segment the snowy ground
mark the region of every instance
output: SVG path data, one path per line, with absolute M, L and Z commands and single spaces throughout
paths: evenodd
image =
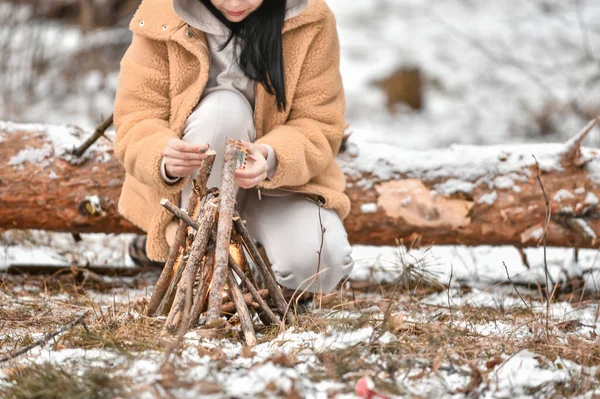
M 580 251 L 576 261 L 572 250 L 549 248 L 549 275 L 558 284 L 548 309 L 542 297 L 546 280 L 541 249 L 526 250 L 528 269 L 516 248 L 436 247 L 406 252 L 403 248 L 355 246 L 354 255 L 357 265 L 351 280 L 313 312 L 303 316 L 285 332 L 262 327 L 259 346 L 248 352 L 234 330 L 217 337 L 200 329 L 189 333 L 172 367 L 161 368 L 165 354 L 159 338 L 161 322 L 139 316 L 157 275 L 153 274 L 93 283 L 73 280 L 67 272 L 53 278 L 25 278 L 0 274 L 0 357 L 65 324 L 87 309 L 90 334 L 78 326 L 42 347 L 1 366 L 0 389 L 10 389 L 35 364 L 50 364 L 80 378 L 70 385 L 81 384 L 89 368 L 113 378 L 118 394 L 97 397 L 273 397 L 354 398 L 354 384 L 363 376 L 371 376 L 379 391 L 394 397 L 592 397 L 600 394 L 599 307 L 596 294 L 600 281 L 597 251 Z M 600 4 L 594 0 L 469 1 L 383 0 L 360 1 L 328 0 L 337 17 L 342 47 L 342 68 L 354 143 L 383 143 L 411 149 L 442 148 L 452 143 L 481 144 L 563 141 L 575 134 L 590 118 L 600 113 Z M 23 122 L 68 123 L 90 129 L 111 112 L 118 73 L 118 58 L 106 49 L 106 43 L 128 43 L 128 32 L 122 28 L 83 35 L 78 29 L 45 22 L 31 25 L 25 8 L 18 12 L 6 3 L 0 3 L 0 15 L 13 23 L 0 26 L 1 119 Z M 12 263 L 97 264 L 132 266 L 125 250 L 130 236 L 83 235 L 83 241 L 75 243 L 70 235 L 9 231 L 1 235 L 0 270 Z M 418 66 L 426 77 L 425 108 L 417 113 L 399 106 L 392 114 L 386 110 L 384 93 L 373 84 L 401 66 Z M 409 270 L 424 277 L 420 284 L 400 287 L 393 284 Z M 597 135 L 592 135 L 588 144 L 598 146 Z
M 354 247 L 357 268 L 348 281 L 283 332 L 277 327 L 258 327 L 259 345 L 251 350 L 244 348 L 236 322 L 224 331 L 196 330 L 186 334 L 182 350 L 164 368 L 166 338 L 161 338 L 162 321 L 140 315 L 157 275 L 149 272 L 134 278 L 104 279 L 103 283 L 75 281 L 68 272 L 56 277 L 5 276 L 0 287 L 0 355 L 7 354 L 60 327 L 87 309 L 90 334 L 79 326 L 10 363 L 0 374 L 0 390 L 35 364 L 56 367 L 71 372 L 91 369 L 115 379 L 126 397 L 157 398 L 164 397 L 189 398 L 210 394 L 214 397 L 274 397 L 353 398 L 356 381 L 365 376 L 372 378 L 378 390 L 394 397 L 462 397 L 466 394 L 492 398 L 527 397 L 589 397 L 594 392 L 600 395 L 598 339 L 600 310 L 594 294 L 598 283 L 597 251 L 581 251 L 576 263 L 572 250 L 550 249 L 548 255 L 550 274 L 554 281 L 566 280 L 580 285 L 558 284 L 548 309 L 535 283 L 545 284 L 541 249 L 526 250 L 530 268 L 524 266 L 518 252 L 512 248 L 436 247 L 405 252 L 401 247 Z M 31 258 L 31 249 L 35 248 L 33 261 L 62 264 L 73 261 L 80 264 L 122 261 L 127 238 L 88 234 L 76 245 L 69 234 L 30 233 L 28 238 L 5 234 L 4 265 Z M 111 239 L 112 251 L 104 251 L 105 259 L 88 258 Z M 26 244 L 14 245 L 17 238 Z M 514 284 L 508 284 L 507 272 Z M 407 286 L 395 282 L 408 281 Z

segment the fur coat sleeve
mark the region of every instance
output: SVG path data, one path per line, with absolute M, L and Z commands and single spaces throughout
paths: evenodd
M 131 44 L 121 61 L 121 67 L 115 103 L 114 121 L 117 134 L 114 143 L 115 154 L 123 165 L 127 173 L 133 176 L 140 182 L 157 190 L 162 194 L 168 195 L 181 190 L 187 179 L 183 179 L 177 184 L 169 185 L 162 177 L 160 171 L 162 152 L 171 138 L 179 138 L 178 134 L 169 127 L 170 100 L 168 96 L 169 90 L 169 72 L 166 42 L 157 41 L 141 35 L 134 34 Z
M 285 186 L 301 186 L 311 181 L 334 162 L 342 141 L 345 128 L 344 110 L 345 106 L 343 87 L 339 66 L 340 60 L 340 49 L 336 26 L 335 18 L 330 11 L 319 32 L 313 38 L 303 64 L 295 94 L 291 103 L 291 110 L 286 124 L 277 126 L 260 138 L 257 142 L 270 145 L 275 151 L 278 162 L 277 171 L 271 180 L 261 183 L 262 187 L 269 189 Z

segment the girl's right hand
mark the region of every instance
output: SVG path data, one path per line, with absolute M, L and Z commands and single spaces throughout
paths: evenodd
M 192 175 L 194 171 L 200 167 L 206 152 L 209 148 L 209 144 L 196 145 L 198 144 L 192 144 L 177 138 L 173 138 L 168 143 L 162 154 L 165 162 L 165 170 L 167 175 L 172 178 L 181 177 L 186 177 Z

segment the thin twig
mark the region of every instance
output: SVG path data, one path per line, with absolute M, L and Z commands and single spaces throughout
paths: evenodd
M 81 314 L 74 320 L 56 331 L 51 333 L 47 333 L 45 336 L 31 344 L 26 347 L 11 353 L 8 355 L 0 359 L 0 364 L 14 359 L 19 356 L 28 352 L 34 348 L 45 344 L 52 339 L 62 333 L 71 329 L 78 324 L 81 323 L 88 314 L 88 311 L 86 311 Z
M 451 262 L 451 271 L 449 280 L 448 284 L 447 293 L 447 297 L 449 310 L 450 312 L 451 322 L 453 325 L 453 312 L 451 304 L 450 290 L 453 277 L 453 265 Z
M 532 155 L 535 161 L 536 165 L 536 176 L 542 191 L 545 203 L 545 210 L 546 214 L 543 234 L 541 239 L 543 244 L 543 257 L 545 276 L 546 286 L 546 290 L 548 294 L 549 287 L 549 273 L 547 261 L 547 245 L 546 243 L 548 226 L 551 218 L 551 210 L 549 200 L 540 176 L 540 169 L 538 161 L 534 154 Z M 549 332 L 549 325 L 550 303 L 550 298 L 546 298 L 546 334 L 548 338 Z
M 113 123 L 113 114 L 111 114 L 109 118 L 108 118 L 99 125 L 91 136 L 83 143 L 77 148 L 73 151 L 73 155 L 80 157 L 84 154 L 86 150 L 94 144 L 99 138 L 103 136 L 106 131 Z
M 512 280 L 509 274 L 509 272 L 506 264 L 503 260 L 502 264 L 503 263 L 507 276 L 507 277 L 513 288 L 523 303 L 535 318 L 535 314 L 526 302 L 522 296 L 519 292 L 516 286 Z
M 315 294 L 318 294 L 320 299 L 320 304 L 319 309 L 321 309 L 321 302 L 322 294 L 320 286 L 320 279 L 319 281 L 320 274 L 322 254 L 324 243 L 324 237 L 326 229 L 323 225 L 321 211 L 322 205 L 319 201 L 318 206 L 318 214 L 320 227 L 321 235 L 320 247 L 318 251 L 318 260 L 316 276 L 315 289 Z M 313 301 L 312 306 L 313 311 L 315 307 L 316 301 Z
M 198 230 L 200 225 L 197 221 L 193 220 L 188 214 L 167 199 L 161 200 L 161 205 L 168 210 L 179 219 L 185 222 L 189 226 L 193 228 L 194 230 Z

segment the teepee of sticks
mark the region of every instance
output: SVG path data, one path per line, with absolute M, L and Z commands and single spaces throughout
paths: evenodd
M 185 211 L 167 200 L 162 200 L 162 205 L 180 220 L 174 243 L 150 300 L 147 311 L 148 316 L 167 316 L 165 327 L 168 332 L 185 331 L 198 325 L 202 315 L 207 325 L 218 325 L 221 317 L 237 313 L 247 346 L 255 346 L 256 340 L 252 319 L 251 309 L 259 311 L 260 320 L 265 324 L 279 324 L 292 321 L 292 315 L 287 311 L 288 304 L 269 267 L 263 259 L 252 237 L 235 209 L 235 169 L 245 165 L 246 149 L 239 141 L 227 140 L 224 158 L 220 190 L 214 188 L 208 191 L 207 183 L 216 155 L 212 150 L 207 151 L 197 176 L 193 182 L 193 188 Z M 257 269 L 266 289 L 260 290 L 254 279 L 242 247 L 246 250 Z M 272 310 L 267 304 L 269 297 L 277 310 Z

